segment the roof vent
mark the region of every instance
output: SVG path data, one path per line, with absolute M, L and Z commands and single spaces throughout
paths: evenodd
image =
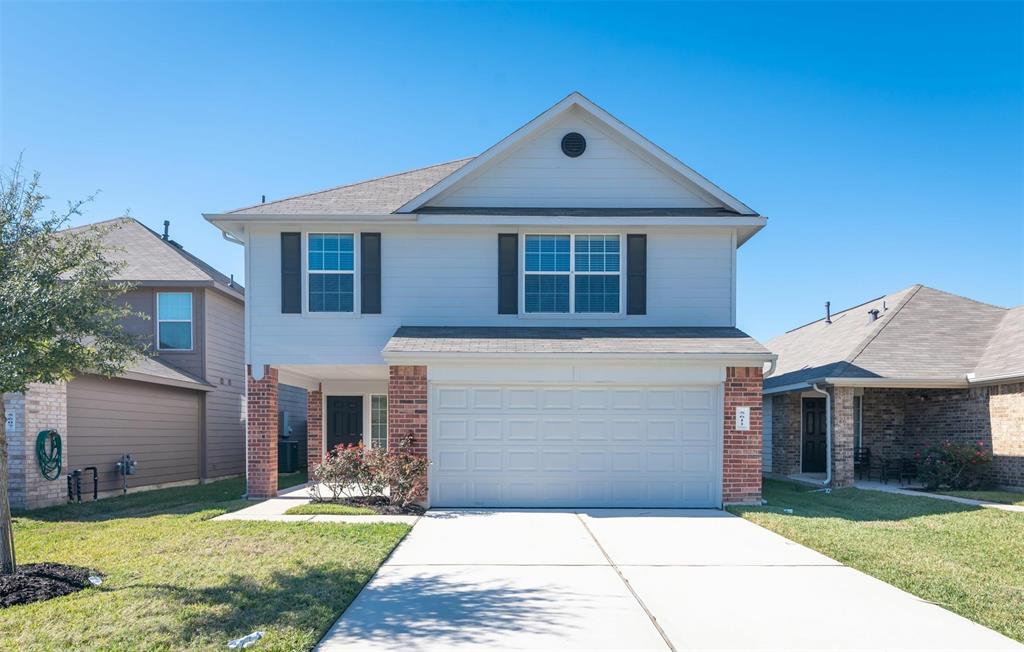
M 162 238 L 165 241 L 169 239 L 169 230 L 170 220 L 164 220 L 163 223 L 164 228 Z
M 830 305 L 830 301 L 825 301 L 825 309 L 826 313 L 825 322 L 827 324 L 832 324 Z
M 564 154 L 572 159 L 580 156 L 586 151 L 586 140 L 579 132 L 571 132 L 564 135 L 561 141 L 561 149 Z
M 872 309 L 868 311 L 869 317 L 869 322 L 872 322 L 878 319 L 880 313 L 880 309 Z

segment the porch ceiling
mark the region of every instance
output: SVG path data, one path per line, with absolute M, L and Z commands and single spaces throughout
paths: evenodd
M 325 381 L 386 381 L 388 377 L 388 365 L 275 365 L 279 374 L 279 382 L 300 386 L 309 387 Z

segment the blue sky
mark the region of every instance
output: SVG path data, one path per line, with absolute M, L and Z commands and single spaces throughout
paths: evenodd
M 170 218 L 174 237 L 219 268 L 242 279 L 242 250 L 224 241 L 200 215 L 334 185 L 478 153 L 576 89 L 769 218 L 769 226 L 739 251 L 739 325 L 762 340 L 820 316 L 825 299 L 844 307 L 919 282 L 1004 306 L 1024 302 L 1024 3 L 858 3 L 506 4 L 4 3 L 0 4 L 0 163 L 8 167 L 22 152 L 26 166 L 40 171 L 53 208 L 101 189 L 82 221 L 97 221 L 128 212 L 155 229 Z

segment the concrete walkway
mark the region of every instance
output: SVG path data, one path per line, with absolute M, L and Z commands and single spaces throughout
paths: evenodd
M 319 650 L 795 650 L 1024 650 L 1014 641 L 726 512 L 704 510 L 466 511 L 428 511 L 320 643 Z
M 292 515 L 284 514 L 290 508 L 310 503 L 312 499 L 312 484 L 304 484 L 280 492 L 278 497 L 258 502 L 242 509 L 215 517 L 214 521 L 230 521 L 234 520 L 255 521 L 337 523 L 400 523 L 415 524 L 420 517 L 413 515 Z
M 921 498 L 930 498 L 949 501 L 967 505 L 1024 513 L 1024 506 L 1012 505 L 945 495 L 931 492 L 916 491 L 895 485 L 890 485 L 877 481 L 870 481 L 858 480 L 854 482 L 856 488 L 910 496 Z

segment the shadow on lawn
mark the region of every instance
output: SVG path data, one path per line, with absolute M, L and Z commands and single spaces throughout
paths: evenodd
M 764 480 L 764 496 L 768 503 L 766 506 L 731 506 L 728 511 L 739 514 L 762 512 L 786 514 L 783 509 L 793 509 L 792 516 L 816 518 L 836 518 L 854 521 L 896 521 L 928 516 L 980 511 L 985 508 L 933 498 L 923 495 L 919 497 L 853 488 L 836 489 L 829 494 L 815 490 L 803 484 L 778 480 Z

